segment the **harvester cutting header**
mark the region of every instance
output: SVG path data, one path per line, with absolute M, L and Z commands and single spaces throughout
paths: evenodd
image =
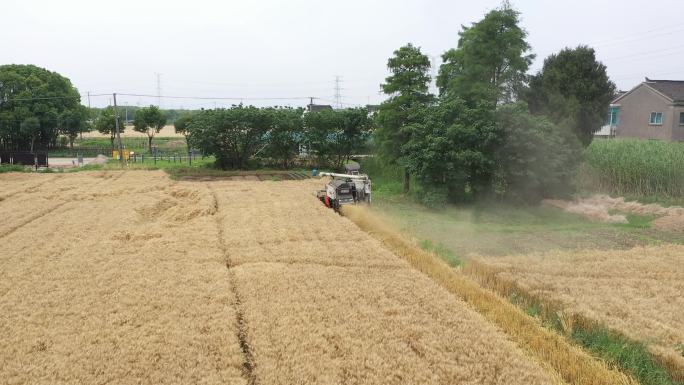
M 325 189 L 317 191 L 317 197 L 328 207 L 338 210 L 343 205 L 349 204 L 364 203 L 371 204 L 371 181 L 367 174 L 359 174 L 360 166 L 356 163 L 352 163 L 345 166 L 346 174 L 339 173 L 321 172 L 319 176 L 330 176 L 331 180 L 327 184 Z

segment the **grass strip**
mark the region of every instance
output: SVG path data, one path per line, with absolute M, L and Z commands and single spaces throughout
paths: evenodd
M 413 245 L 410 241 L 373 215 L 366 208 L 355 206 L 343 208 L 342 213 L 362 229 L 370 233 L 396 254 L 403 258 L 415 268 L 433 279 L 446 289 L 464 300 L 491 322 L 498 326 L 520 346 L 539 361 L 546 363 L 561 376 L 563 380 L 570 384 L 614 385 L 619 384 L 637 384 L 636 380 L 630 376 L 609 367 L 606 363 L 596 359 L 570 343 L 562 336 L 544 327 L 534 318 L 528 315 L 515 305 L 491 291 L 484 289 L 476 282 L 455 270 L 436 256 Z

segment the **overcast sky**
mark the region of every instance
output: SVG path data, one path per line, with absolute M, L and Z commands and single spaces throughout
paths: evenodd
M 157 73 L 161 74 L 161 95 L 174 96 L 244 98 L 243 103 L 259 105 L 306 105 L 307 99 L 261 100 L 257 98 L 318 97 L 317 103 L 330 104 L 334 97 L 335 76 L 340 76 L 342 101 L 348 105 L 380 102 L 379 85 L 387 74 L 386 62 L 396 48 L 411 41 L 436 60 L 446 50 L 456 46 L 461 25 L 469 25 L 500 4 L 499 0 L 465 1 L 458 0 L 346 1 L 304 0 L 179 1 L 123 0 L 108 1 L 92 0 L 3 0 L 0 4 L 0 64 L 34 64 L 60 73 L 69 78 L 82 94 L 124 93 L 157 95 Z M 565 1 L 518 0 L 511 3 L 522 13 L 522 26 L 529 32 L 528 41 L 537 57 L 531 70 L 537 72 L 546 56 L 568 46 L 588 44 L 594 47 L 619 89 L 630 89 L 646 77 L 684 79 L 684 29 L 681 0 L 619 1 L 583 0 Z M 230 105 L 240 100 L 163 99 L 162 107 L 198 108 Z M 138 105 L 158 104 L 155 97 L 119 96 L 119 104 Z M 110 104 L 111 96 L 92 96 L 93 107 Z

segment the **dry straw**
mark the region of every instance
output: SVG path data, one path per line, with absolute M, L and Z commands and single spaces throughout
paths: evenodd
M 345 207 L 344 214 L 361 228 L 371 233 L 415 268 L 433 279 L 449 291 L 462 298 L 474 308 L 512 337 L 512 339 L 540 361 L 547 362 L 567 383 L 576 384 L 612 385 L 617 384 L 636 384 L 634 379 L 622 373 L 607 367 L 605 364 L 593 358 L 578 348 L 569 344 L 563 337 L 544 328 L 534 319 L 525 314 L 515 306 L 492 292 L 484 289 L 476 283 L 447 265 L 435 256 L 416 247 L 409 241 L 363 207 Z
M 630 250 L 612 251 L 590 250 L 490 258 L 479 258 L 468 265 L 468 270 L 486 285 L 505 295 L 515 292 L 524 292 L 529 296 L 549 305 L 548 311 L 561 310 L 577 322 L 593 324 L 599 322 L 636 340 L 648 343 L 651 351 L 677 380 L 684 380 L 684 359 L 678 350 L 684 340 L 684 245 L 665 245 L 634 248 Z

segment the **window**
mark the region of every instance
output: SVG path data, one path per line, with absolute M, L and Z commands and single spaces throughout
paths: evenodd
M 679 124 L 682 125 L 684 125 L 684 112 L 680 112 L 679 120 Z
M 614 127 L 618 125 L 619 117 L 619 107 L 611 107 L 610 106 L 609 113 L 607 124 Z
M 651 112 L 650 117 L 649 124 L 654 125 L 662 125 L 662 121 L 663 113 L 661 112 Z

